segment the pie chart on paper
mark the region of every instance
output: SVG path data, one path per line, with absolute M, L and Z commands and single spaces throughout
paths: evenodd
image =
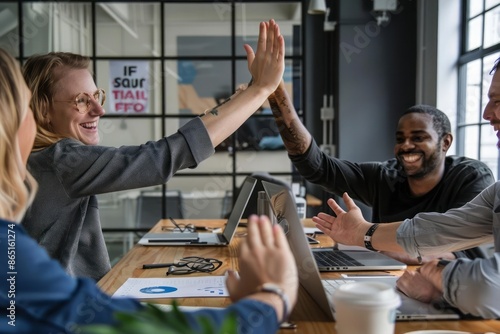
M 174 287 L 168 286 L 153 286 L 151 287 L 145 287 L 140 289 L 139 291 L 146 294 L 162 294 L 171 293 L 177 291 L 178 289 Z

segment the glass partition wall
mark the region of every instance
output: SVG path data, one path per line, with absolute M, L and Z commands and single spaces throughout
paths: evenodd
M 304 10 L 301 1 L 180 1 L 112 2 L 87 1 L 75 2 L 39 2 L 18 1 L 0 3 L 0 45 L 23 62 L 30 55 L 55 51 L 72 52 L 90 56 L 97 86 L 106 91 L 105 115 L 101 119 L 99 128 L 102 146 L 137 145 L 172 134 L 189 120 L 231 95 L 239 85 L 250 81 L 243 44 L 249 44 L 256 50 L 259 22 L 273 18 L 278 21 L 286 43 L 286 67 L 284 80 L 297 109 L 301 110 L 303 67 L 303 44 L 301 40 Z M 173 191 L 181 193 L 183 210 L 180 218 L 224 218 L 232 206 L 232 194 L 238 188 L 245 176 L 257 172 L 267 172 L 288 182 L 292 182 L 292 168 L 276 127 L 268 105 L 264 104 L 234 135 L 217 147 L 214 155 L 194 169 L 180 171 L 166 184 L 162 186 L 98 195 L 102 223 L 104 231 L 132 231 L 139 227 L 137 200 L 146 189 L 158 193 L 158 206 L 148 210 L 158 210 L 157 216 L 167 218 L 170 212 L 167 194 Z M 129 235 L 112 234 L 117 238 L 127 237 L 129 245 L 135 240 Z

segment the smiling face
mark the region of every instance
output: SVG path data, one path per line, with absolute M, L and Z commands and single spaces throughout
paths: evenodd
M 99 142 L 98 123 L 100 118 L 105 112 L 103 108 L 96 100 L 92 99 L 89 105 L 87 113 L 79 113 L 74 101 L 76 96 L 80 93 L 87 93 L 92 97 L 97 88 L 89 71 L 85 69 L 71 69 L 63 68 L 57 70 L 60 78 L 55 85 L 53 100 L 47 116 L 49 120 L 52 131 L 63 136 L 76 139 L 87 145 L 97 145 Z
M 410 113 L 403 116 L 399 121 L 396 133 L 396 144 L 394 148 L 395 156 L 403 168 L 409 178 L 421 179 L 430 174 L 437 173 L 439 168 L 443 166 L 446 153 L 451 143 L 451 136 L 447 135 L 441 140 L 433 125 L 433 119 L 431 115 L 420 113 Z
M 496 133 L 498 139 L 497 146 L 500 150 L 500 71 L 497 69 L 492 79 L 490 87 L 488 91 L 488 96 L 489 100 L 484 110 L 483 114 L 483 118 L 488 121 L 489 121 L 493 128 Z

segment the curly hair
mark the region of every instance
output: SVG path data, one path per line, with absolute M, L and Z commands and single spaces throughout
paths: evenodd
M 27 208 L 32 202 L 37 186 L 36 182 L 27 170 L 22 159 L 17 134 L 21 124 L 29 111 L 29 92 L 24 81 L 18 62 L 4 50 L 0 48 L 0 162 L 0 217 L 6 219 L 18 222 L 23 216 Z
M 89 70 L 90 58 L 72 53 L 64 52 L 49 52 L 51 53 L 40 55 L 34 55 L 28 58 L 23 67 L 23 75 L 32 93 L 31 105 L 37 126 L 37 133 L 34 146 L 33 151 L 41 150 L 65 138 L 53 131 L 47 117 L 48 111 L 52 108 L 53 98 L 55 91 L 55 86 L 64 74 L 65 70 L 76 69 L 85 69 Z
M 412 113 L 421 113 L 426 114 L 431 116 L 433 121 L 433 127 L 437 134 L 440 139 L 446 135 L 451 133 L 451 125 L 449 119 L 445 113 L 438 109 L 429 105 L 425 105 L 416 105 L 409 108 L 401 115 L 403 116 Z

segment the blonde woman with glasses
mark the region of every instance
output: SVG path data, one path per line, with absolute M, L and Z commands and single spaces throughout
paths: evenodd
M 78 333 L 81 326 L 93 324 L 111 324 L 115 323 L 114 312 L 136 311 L 145 307 L 135 300 L 126 298 L 114 299 L 102 292 L 91 278 L 73 278 L 35 242 L 18 223 L 33 199 L 37 186 L 36 182 L 27 170 L 26 165 L 34 143 L 37 126 L 29 105 L 31 93 L 24 81 L 17 61 L 0 48 L 0 162 L 0 251 L 0 333 Z M 294 259 L 282 230 L 276 226 L 272 228 L 268 218 L 253 216 L 249 217 L 248 238 L 242 241 L 239 260 L 239 276 L 233 271 L 228 272 L 226 284 L 233 304 L 224 309 L 202 309 L 184 314 L 188 323 L 196 331 L 202 331 L 198 319 L 203 315 L 214 326 L 219 329 L 224 319 L 231 314 L 236 316 L 238 332 L 247 333 L 276 333 L 281 321 L 287 318 L 297 299 L 298 277 Z M 57 211 L 56 206 L 47 206 L 46 211 Z M 257 95 L 264 100 L 268 89 L 262 89 L 265 93 Z M 276 65 L 271 65 L 268 71 L 273 71 Z M 221 114 L 227 109 L 221 108 Z M 262 82 L 259 78 L 256 83 Z
M 100 117 L 104 115 L 105 92 L 97 87 L 88 68 L 90 59 L 83 56 L 61 52 L 31 56 L 24 65 L 23 74 L 33 95 L 31 104 L 38 130 L 33 150 L 28 161 L 28 167 L 41 187 L 22 223 L 30 235 L 38 241 L 72 275 L 90 277 L 98 281 L 110 268 L 109 258 L 101 229 L 96 194 L 164 184 L 178 170 L 195 167 L 214 153 L 214 148 L 237 129 L 243 122 L 257 110 L 278 85 L 284 70 L 284 40 L 274 19 L 260 24 L 259 40 L 256 54 L 247 46 L 247 53 L 256 59 L 252 66 L 253 83 L 249 88 L 203 115 L 190 121 L 171 136 L 137 146 L 108 147 L 100 146 L 98 129 Z

